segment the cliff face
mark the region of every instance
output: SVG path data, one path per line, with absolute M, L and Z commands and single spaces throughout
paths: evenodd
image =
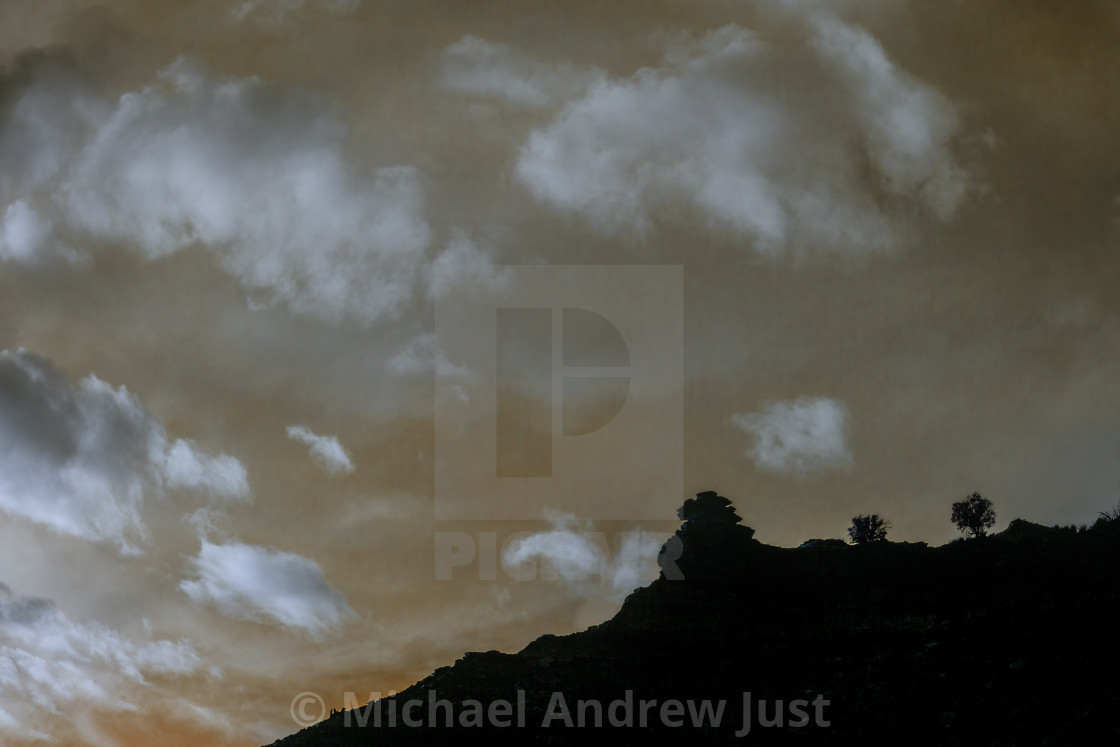
M 648 744 L 676 738 L 688 744 L 725 743 L 747 738 L 759 743 L 1044 744 L 1114 743 L 1120 732 L 1120 642 L 1115 623 L 1120 604 L 1120 519 L 1081 532 L 1014 522 L 1003 534 L 941 546 L 885 542 L 859 548 L 818 541 L 792 550 L 757 543 L 726 500 L 709 492 L 681 507 L 682 527 L 662 551 L 662 577 L 630 595 L 614 619 L 571 636 L 542 636 L 517 654 L 473 653 L 367 710 L 342 713 L 277 743 L 283 745 L 443 744 L 469 735 L 505 742 Z M 474 728 L 470 700 L 486 709 L 500 699 L 511 702 L 510 727 L 499 726 L 484 713 Z M 424 726 L 404 726 L 399 712 L 409 700 L 423 701 L 411 712 Z M 584 704 L 584 727 L 578 725 L 577 701 L 599 704 L 602 726 L 596 728 L 596 706 Z M 449 701 L 429 719 L 430 699 Z M 374 728 L 373 708 L 380 711 L 381 726 Z M 444 725 L 450 709 L 453 729 Z

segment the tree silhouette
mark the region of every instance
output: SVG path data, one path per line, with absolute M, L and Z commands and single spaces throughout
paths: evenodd
M 1099 512 L 1099 517 L 1098 522 L 1104 522 L 1106 523 L 1120 519 L 1120 502 L 1115 507 L 1105 512 Z
M 977 491 L 962 500 L 953 504 L 951 518 L 961 532 L 970 534 L 973 538 L 982 536 L 994 525 L 996 515 L 991 501 L 981 496 Z
M 852 518 L 852 526 L 847 530 L 852 544 L 863 545 L 886 540 L 887 530 L 890 524 L 876 514 L 866 515 L 858 515 Z

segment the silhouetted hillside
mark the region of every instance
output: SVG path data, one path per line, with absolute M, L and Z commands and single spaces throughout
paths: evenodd
M 429 721 L 429 691 L 452 703 L 456 721 L 468 710 L 463 701 L 515 701 L 524 690 L 524 727 L 455 728 L 463 735 L 506 743 L 564 743 L 657 744 L 673 739 L 682 744 L 730 743 L 743 725 L 743 693 L 750 692 L 752 730 L 744 737 L 762 744 L 822 744 L 1071 745 L 1120 743 L 1120 646 L 1115 613 L 1120 609 L 1120 520 L 1102 521 L 1090 529 L 1048 528 L 1016 520 L 1001 534 L 930 548 L 923 544 L 881 542 L 857 548 L 819 539 L 794 550 L 758 543 L 726 500 L 709 492 L 682 506 L 680 569 L 685 579 L 673 581 L 668 568 L 650 586 L 634 591 L 613 619 L 572 636 L 542 636 L 517 654 L 472 653 L 379 705 L 383 726 L 358 727 L 360 713 L 340 714 L 276 743 L 286 746 L 446 744 L 457 738 L 442 725 L 447 709 L 439 710 L 439 728 L 403 726 L 398 709 L 411 698 L 424 701 L 412 716 Z M 561 693 L 575 723 L 578 699 L 601 702 L 603 727 L 594 728 L 591 709 L 584 728 L 565 726 L 560 717 L 541 729 L 553 693 Z M 706 725 L 696 726 L 685 703 L 682 726 L 672 726 L 674 709 L 664 718 L 660 708 L 669 700 L 727 701 L 718 725 L 709 711 Z M 615 717 L 631 716 L 631 725 L 611 727 L 607 707 L 630 690 L 633 707 L 615 704 Z M 780 699 L 784 726 L 761 726 L 758 701 L 766 701 L 764 716 L 772 719 Z M 639 701 L 655 700 L 642 726 Z M 387 727 L 390 700 L 398 711 L 396 726 Z

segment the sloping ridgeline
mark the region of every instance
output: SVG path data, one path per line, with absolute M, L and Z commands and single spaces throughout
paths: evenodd
M 544 635 L 518 653 L 474 652 L 391 698 L 361 711 L 341 713 L 276 743 L 285 747 L 452 744 L 473 738 L 505 744 L 725 744 L 748 740 L 758 744 L 1120 745 L 1120 520 L 1100 521 L 1090 529 L 1047 528 L 1017 519 L 1003 533 L 933 548 L 920 544 L 882 542 L 853 548 L 835 541 L 814 541 L 794 550 L 760 544 L 724 498 L 705 492 L 681 508 L 683 552 L 677 564 L 685 579 L 673 580 L 665 562 L 660 579 L 632 593 L 614 619 L 569 636 Z M 510 726 L 501 728 L 463 702 L 474 699 L 485 709 L 500 699 L 511 702 Z M 429 723 L 430 692 L 452 704 L 454 727 L 446 728 L 447 708 L 436 710 L 435 727 Z M 411 714 L 423 727 L 403 726 L 399 709 L 412 698 L 423 702 Z M 584 704 L 584 727 L 578 725 L 578 700 L 599 701 L 603 726 L 595 727 L 595 707 Z M 561 693 L 573 726 L 567 726 L 554 693 Z M 518 691 L 524 691 L 523 727 L 518 726 Z M 726 701 L 718 725 L 713 713 L 720 700 Z M 373 707 L 380 708 L 381 726 L 374 728 Z M 387 725 L 392 700 L 397 725 Z M 643 726 L 640 701 L 647 701 Z M 713 710 L 700 712 L 707 698 Z

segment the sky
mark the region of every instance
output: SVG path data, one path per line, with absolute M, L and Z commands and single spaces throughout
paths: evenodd
M 656 556 L 685 497 L 709 489 L 728 497 L 762 542 L 791 548 L 812 537 L 842 537 L 854 514 L 880 513 L 895 540 L 941 544 L 956 538 L 950 505 L 976 490 L 994 502 L 999 530 L 1018 517 L 1044 524 L 1084 524 L 1116 504 L 1120 490 L 1120 139 L 1120 8 L 1107 0 L 962 2 L 761 0 L 469 3 L 391 0 L 6 0 L 0 11 L 0 742 L 11 745 L 261 745 L 299 729 L 301 715 L 406 686 L 471 650 L 516 651 L 543 633 L 567 634 L 611 617 L 630 590 L 657 577 Z

